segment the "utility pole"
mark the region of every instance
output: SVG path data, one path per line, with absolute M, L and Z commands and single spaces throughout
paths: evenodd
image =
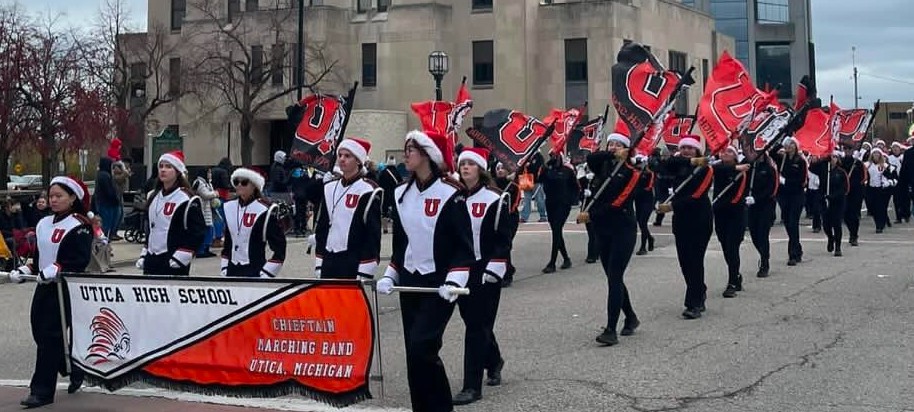
M 854 108 L 857 109 L 859 108 L 858 79 L 858 69 L 857 69 L 855 56 L 856 52 L 856 47 L 852 45 L 852 60 L 853 68 L 854 90 Z
M 297 98 L 296 102 L 300 102 L 302 99 L 302 87 L 304 83 L 304 70 L 303 66 L 304 56 L 304 0 L 298 0 L 298 47 L 296 59 L 296 63 L 297 69 L 295 75 L 295 81 L 297 81 Z

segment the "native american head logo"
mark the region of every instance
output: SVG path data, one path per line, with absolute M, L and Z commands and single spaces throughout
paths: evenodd
M 90 330 L 92 334 L 92 342 L 89 346 L 87 352 L 86 360 L 95 365 L 106 363 L 116 359 L 120 360 L 125 359 L 126 355 L 130 352 L 130 342 L 131 338 L 126 326 L 119 316 L 109 308 L 103 307 L 98 314 L 92 320 L 90 326 Z

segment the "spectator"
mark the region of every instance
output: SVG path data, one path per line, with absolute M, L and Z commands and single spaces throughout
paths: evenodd
M 103 229 L 103 224 L 101 216 L 89 212 L 88 216 L 92 221 L 93 235 L 91 259 L 86 271 L 93 273 L 103 273 L 112 271 L 111 264 L 112 250 L 108 239 L 105 235 Z
M 18 201 L 7 198 L 2 211 L 0 214 L 0 231 L 6 243 L 11 250 L 15 249 L 14 230 L 21 230 L 27 228 L 26 223 L 21 210 L 21 205 Z
M 197 196 L 203 200 L 203 208 L 202 208 L 206 229 L 203 242 L 200 248 L 196 253 L 196 257 L 203 258 L 213 257 L 217 255 L 210 251 L 210 247 L 213 242 L 214 236 L 214 228 L 213 209 L 211 206 L 214 200 L 218 198 L 218 195 L 210 182 L 212 175 L 211 169 L 206 169 L 198 173 L 192 184 L 192 188 Z
M 28 214 L 26 217 L 26 222 L 28 226 L 33 228 L 37 226 L 38 221 L 52 213 L 48 206 L 47 198 L 45 194 L 41 194 L 35 201 L 30 209 Z
M 531 200 L 535 198 L 537 210 L 539 215 L 539 222 L 546 222 L 548 218 L 545 202 L 545 193 L 542 188 L 540 180 L 541 172 L 544 161 L 543 156 L 537 151 L 522 168 L 521 174 L 528 173 L 532 175 L 532 179 L 534 184 L 533 188 L 524 192 L 523 208 L 521 212 L 520 221 L 522 223 L 527 222 L 531 213 Z
M 112 241 L 123 240 L 120 236 L 117 235 L 117 231 L 122 223 L 124 215 L 124 193 L 129 190 L 129 183 L 131 174 L 132 174 L 128 166 L 122 161 L 118 160 L 112 164 L 112 176 L 119 205 L 117 209 L 117 214 L 112 235 L 110 239 Z
M 269 171 L 269 188 L 266 192 L 267 196 L 271 197 L 275 200 L 282 200 L 284 201 L 288 199 L 288 192 L 289 174 L 285 168 L 286 154 L 284 151 L 279 150 L 274 153 L 273 163 L 272 164 Z
M 216 167 L 212 168 L 211 176 L 212 176 L 211 184 L 218 194 L 219 201 L 214 203 L 213 209 L 217 212 L 213 217 L 214 239 L 211 246 L 218 248 L 223 248 L 223 242 L 224 224 L 225 218 L 222 203 L 230 199 L 233 189 L 230 180 L 230 175 L 233 170 L 233 166 L 229 158 L 222 158 Z
M 293 236 L 300 237 L 308 236 L 307 216 L 308 208 L 307 190 L 310 183 L 310 178 L 305 167 L 301 164 L 296 162 L 290 174 L 289 186 L 294 204 L 294 219 Z
M 99 158 L 98 170 L 94 195 L 92 197 L 95 203 L 95 211 L 101 216 L 106 237 L 110 239 L 115 231 L 117 219 L 119 214 L 118 210 L 121 206 L 121 202 L 119 199 L 112 175 L 112 159 L 105 157 Z

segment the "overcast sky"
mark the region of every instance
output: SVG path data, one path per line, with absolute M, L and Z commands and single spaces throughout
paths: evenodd
M 817 79 L 820 96 L 825 100 L 832 94 L 841 107 L 852 107 L 854 102 L 852 59 L 851 47 L 856 46 L 857 67 L 860 73 L 859 90 L 861 106 L 868 107 L 877 99 L 885 101 L 909 101 L 914 100 L 914 14 L 914 0 L 812 0 L 813 23 L 813 37 L 816 44 Z M 26 4 L 30 11 L 44 13 L 64 13 L 67 22 L 86 22 L 91 20 L 104 0 L 21 0 L 19 4 Z M 137 27 L 145 27 L 146 5 L 148 0 L 126 0 Z M 0 0 L 5 3 L 13 0 Z

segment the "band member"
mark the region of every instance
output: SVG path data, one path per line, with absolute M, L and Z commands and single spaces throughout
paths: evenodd
M 850 147 L 845 147 L 844 156 L 841 160 L 841 165 L 848 175 L 849 189 L 846 201 L 844 220 L 849 232 L 849 246 L 858 246 L 858 236 L 862 206 L 865 195 L 865 188 L 868 184 L 869 179 L 867 169 L 861 160 L 854 157 L 853 152 Z M 868 157 L 870 150 L 864 150 Z
M 890 225 L 887 207 L 897 182 L 898 175 L 895 167 L 888 163 L 884 152 L 877 148 L 872 151 L 868 168 L 869 180 L 867 190 L 867 196 L 871 198 L 869 203 L 876 228 L 876 233 L 882 233 L 885 227 Z
M 849 187 L 848 176 L 841 166 L 840 160 L 845 156 L 841 151 L 835 151 L 828 158 L 818 162 L 811 166 L 816 174 L 823 177 L 820 182 L 823 187 L 822 205 L 823 213 L 823 225 L 827 240 L 827 252 L 834 252 L 834 257 L 842 256 L 841 246 L 842 240 L 842 219 L 845 214 L 846 198 Z
M 640 176 L 634 197 L 634 205 L 636 218 L 640 233 L 640 247 L 636 254 L 639 255 L 645 255 L 649 251 L 653 251 L 655 239 L 651 234 L 648 222 L 651 214 L 655 208 L 655 204 L 654 187 L 656 183 L 656 174 L 650 168 L 648 164 L 648 159 L 636 156 L 637 164 L 640 168 Z
M 494 386 L 501 384 L 501 373 L 504 363 L 494 332 L 494 326 L 500 299 L 501 284 L 507 271 L 507 260 L 510 250 L 513 223 L 509 214 L 508 196 L 492 187 L 492 180 L 486 169 L 488 150 L 476 148 L 465 148 L 458 157 L 460 180 L 467 189 L 466 203 L 471 220 L 476 263 L 471 267 L 469 282 L 470 295 L 457 300 L 460 313 L 466 325 L 463 390 L 453 397 L 453 405 L 465 405 L 481 399 L 483 371 L 487 369 L 489 376 L 487 385 Z
M 674 176 L 673 185 L 678 188 L 684 183 L 686 184 L 665 203 L 658 205 L 658 212 L 663 213 L 675 212 L 673 218 L 672 229 L 675 240 L 678 260 L 687 286 L 685 297 L 683 317 L 687 319 L 699 319 L 705 309 L 706 287 L 704 280 L 704 258 L 711 235 L 713 226 L 711 204 L 708 194 L 713 178 L 713 170 L 707 164 L 707 160 L 702 154 L 703 146 L 695 137 L 683 137 L 680 141 L 678 154 L 665 162 L 666 169 Z
M 824 201 L 821 188 L 822 183 L 819 175 L 810 169 L 808 176 L 808 184 L 806 194 L 806 205 L 807 215 L 812 221 L 812 229 L 813 233 L 820 233 L 822 222 L 822 205 L 824 205 Z
M 590 188 L 590 183 L 593 179 L 594 175 L 584 163 L 578 165 L 578 186 L 582 189 L 580 198 L 583 205 L 591 201 L 593 194 Z M 592 222 L 585 222 L 585 229 L 588 238 L 587 242 L 585 263 L 590 264 L 597 262 L 599 258 L 599 248 L 595 230 L 593 226 Z
M 58 292 L 59 285 L 52 284 L 64 273 L 84 272 L 90 261 L 93 236 L 91 221 L 84 215 L 88 211 L 89 191 L 82 182 L 69 177 L 59 176 L 52 179 L 47 193 L 52 214 L 41 219 L 36 228 L 37 251 L 32 259 L 32 263 L 11 271 L 9 275 L 11 281 L 19 283 L 24 281 L 22 275 L 37 275 L 39 283 L 34 292 L 31 308 L 31 323 L 32 335 L 37 347 L 34 370 L 30 384 L 30 395 L 19 403 L 26 408 L 40 407 L 54 402 L 58 373 L 66 375 L 66 363 L 71 361 L 65 357 Z M 68 393 L 74 393 L 82 386 L 84 373 L 74 365 L 71 372 Z M 66 317 L 67 326 L 71 323 L 70 314 L 67 310 Z M 62 289 L 67 300 L 66 289 Z
M 619 343 L 616 331 L 620 312 L 624 312 L 625 320 L 620 335 L 631 336 L 640 323 L 632 307 L 628 291 L 624 283 L 624 274 L 634 250 L 636 239 L 636 221 L 633 208 L 633 201 L 640 178 L 640 171 L 631 165 L 628 160 L 629 138 L 619 133 L 611 133 L 607 139 L 607 150 L 591 154 L 587 160 L 588 166 L 595 174 L 590 190 L 598 197 L 591 200 L 592 204 L 589 210 L 590 222 L 598 237 L 600 260 L 608 281 L 607 314 L 607 323 L 602 333 L 596 337 L 596 342 L 610 346 Z M 605 189 L 599 195 L 600 187 L 605 185 Z
M 144 274 L 168 276 L 188 276 L 192 259 L 205 238 L 206 226 L 202 210 L 202 200 L 194 195 L 186 177 L 187 171 L 184 161 L 184 155 L 180 150 L 162 154 L 158 162 L 158 181 L 147 203 L 147 209 L 149 227 L 146 245 L 142 250 L 140 259 L 136 263 L 136 267 L 143 270 Z
M 780 187 L 780 181 L 777 167 L 771 158 L 765 153 L 758 155 L 753 151 L 747 151 L 747 159 L 750 163 L 749 182 L 749 194 L 745 200 L 748 207 L 748 227 L 753 245 L 759 254 L 757 277 L 764 278 L 769 276 L 770 266 L 770 246 L 769 235 L 776 217 L 776 200 Z
M 496 187 L 508 195 L 508 204 L 509 208 L 507 212 L 510 217 L 509 220 L 512 224 L 509 238 L 512 240 L 511 250 L 513 251 L 513 239 L 519 227 L 519 206 L 522 194 L 516 182 L 516 175 L 501 163 L 498 163 L 496 167 L 496 176 L 495 181 Z M 513 264 L 511 254 L 509 253 L 507 264 L 507 270 L 502 283 L 503 288 L 510 287 L 513 282 L 514 275 L 516 270 Z
M 280 226 L 276 214 L 277 206 L 270 203 L 263 195 L 264 179 L 262 175 L 252 169 L 238 168 L 231 174 L 231 182 L 238 197 L 224 204 L 225 220 L 224 246 L 221 255 L 221 272 L 224 277 L 274 278 L 280 274 L 286 254 L 286 241 L 284 232 Z M 270 259 L 266 259 L 266 248 L 267 244 L 273 253 Z
M 909 189 L 905 185 L 897 184 L 892 192 L 893 205 L 895 210 L 896 218 L 895 223 L 900 223 L 910 220 L 911 212 L 911 199 Z M 901 176 L 901 165 L 904 158 L 903 153 L 905 149 L 904 145 L 899 142 L 893 142 L 891 145 L 891 153 L 887 156 L 887 160 L 895 169 L 899 175 L 898 179 L 900 184 Z
M 738 164 L 738 153 L 736 148 L 728 145 L 720 155 L 720 161 L 713 166 L 714 174 L 714 197 L 713 212 L 715 233 L 720 243 L 728 269 L 728 282 L 722 297 L 728 298 L 737 297 L 737 292 L 742 291 L 742 283 L 743 279 L 740 273 L 740 246 L 744 238 L 746 229 L 746 210 L 745 197 L 747 193 L 748 182 L 747 173 L 750 165 L 744 164 Z
M 380 259 L 382 190 L 372 181 L 364 176 L 364 164 L 367 160 L 371 145 L 367 140 L 352 138 L 342 140 L 337 151 L 337 163 L 342 175 L 324 184 L 315 233 L 316 248 L 315 261 L 315 273 L 318 277 L 328 279 L 371 279 Z
M 781 206 L 782 217 L 788 237 L 788 266 L 793 266 L 802 261 L 803 254 L 799 231 L 799 222 L 805 202 L 805 190 L 808 174 L 808 165 L 805 159 L 799 151 L 797 142 L 794 138 L 787 136 L 781 143 L 784 149 L 783 153 L 776 152 L 771 155 L 778 167 L 780 178 L 781 187 L 778 194 L 778 199 Z
M 405 166 L 411 173 L 409 178 L 395 190 L 396 207 L 393 214 L 393 233 L 391 261 L 376 286 L 379 293 L 391 294 L 395 285 L 438 288 L 438 297 L 422 293 L 401 293 L 399 297 L 406 350 L 407 372 L 412 408 L 416 412 L 452 411 L 452 396 L 447 374 L 439 356 L 444 331 L 452 314 L 457 296 L 454 289 L 467 286 L 470 268 L 475 262 L 472 226 L 464 197 L 464 189 L 461 184 L 447 177 L 447 167 L 453 157 L 449 138 L 437 132 L 412 131 L 406 135 L 405 152 Z
M 656 148 L 650 157 L 650 169 L 654 172 L 656 177 L 654 185 L 654 195 L 656 203 L 665 203 L 673 189 L 672 176 L 663 169 L 663 163 L 671 156 L 670 151 L 664 148 Z M 666 214 L 656 213 L 653 226 L 660 227 Z
M 381 206 L 382 218 L 382 229 L 385 234 L 389 232 L 390 213 L 394 206 L 393 194 L 396 188 L 400 183 L 402 179 L 396 168 L 396 164 L 392 161 L 389 161 L 386 167 L 380 171 L 377 183 L 383 191 L 382 194 L 383 201 Z
M 539 179 L 546 197 L 545 201 L 549 224 L 552 235 L 552 242 L 549 262 L 541 272 L 546 273 L 554 273 L 556 269 L 556 259 L 560 252 L 563 259 L 560 269 L 569 269 L 572 264 L 565 245 L 562 229 L 569 216 L 573 203 L 578 196 L 578 186 L 574 169 L 569 164 L 565 163 L 561 153 L 551 152 L 549 160 L 541 171 Z

